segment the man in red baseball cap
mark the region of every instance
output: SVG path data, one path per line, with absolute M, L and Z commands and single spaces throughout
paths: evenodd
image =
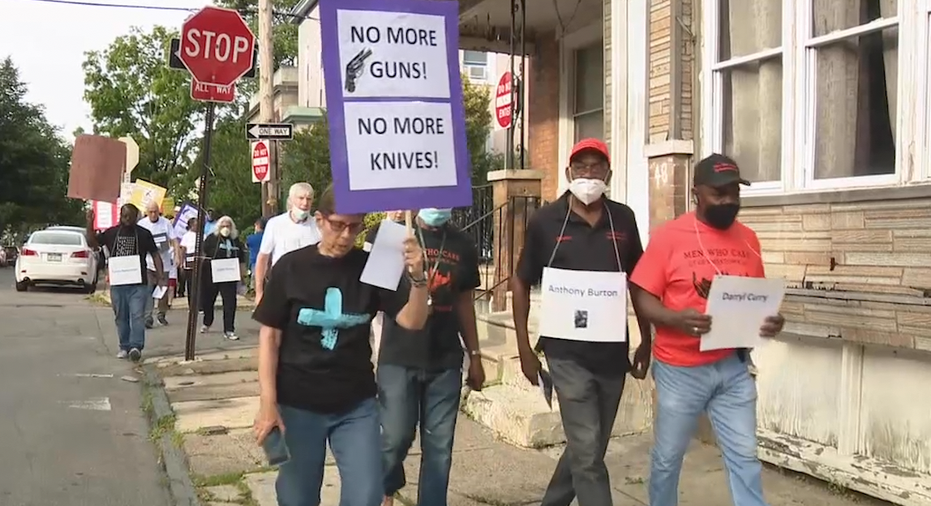
M 649 365 L 651 342 L 650 326 L 645 319 L 638 318 L 642 340 L 631 367 L 627 334 L 626 273 L 632 272 L 643 252 L 634 212 L 628 206 L 603 197 L 611 177 L 609 152 L 604 142 L 596 139 L 583 139 L 573 147 L 565 174 L 570 187 L 558 200 L 537 210 L 528 222 L 524 245 L 511 286 L 513 293 L 513 310 L 522 372 L 533 385 L 551 378 L 559 403 L 567 444 L 542 501 L 542 506 L 568 506 L 577 496 L 580 506 L 609 505 L 613 502 L 604 457 L 628 371 L 636 378 L 644 379 Z M 542 369 L 540 360 L 529 341 L 528 324 L 531 286 L 541 286 L 541 300 L 538 347 L 545 355 L 549 373 Z

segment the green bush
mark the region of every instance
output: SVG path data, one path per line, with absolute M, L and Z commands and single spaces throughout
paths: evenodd
M 364 229 L 358 236 L 356 240 L 356 247 L 361 248 L 364 242 L 366 237 L 371 230 L 372 229 L 385 218 L 386 214 L 384 212 L 368 213 L 364 219 Z

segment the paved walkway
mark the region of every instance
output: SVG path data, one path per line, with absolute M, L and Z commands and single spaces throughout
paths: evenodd
M 265 467 L 262 453 L 253 440 L 250 429 L 258 404 L 258 391 L 255 349 L 241 349 L 204 354 L 194 363 L 180 363 L 174 358 L 150 359 L 149 366 L 157 368 L 164 379 L 166 391 L 176 414 L 175 430 L 179 433 L 193 473 L 205 496 L 213 498 L 211 505 L 240 504 L 276 505 L 274 486 L 275 471 Z M 538 505 L 562 448 L 540 451 L 517 448 L 499 440 L 477 423 L 461 414 L 457 430 L 450 490 L 449 506 L 510 505 Z M 606 461 L 610 472 L 615 506 L 642 506 L 647 504 L 647 483 L 651 434 L 643 434 L 612 440 Z M 885 503 L 827 486 L 823 483 L 790 473 L 768 468 L 763 476 L 770 506 L 836 506 L 854 504 L 871 506 Z M 716 449 L 696 442 L 688 452 L 681 482 L 680 506 L 721 506 L 730 504 L 721 457 Z M 401 504 L 415 504 L 419 462 L 417 441 L 405 465 L 410 484 L 398 494 Z M 338 505 L 340 483 L 335 464 L 330 457 L 326 471 L 322 506 Z

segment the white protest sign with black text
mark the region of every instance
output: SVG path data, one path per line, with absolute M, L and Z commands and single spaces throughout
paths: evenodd
M 345 94 L 355 97 L 417 97 L 448 98 L 450 94 L 446 39 L 446 24 L 443 16 L 395 12 L 352 10 L 338 11 L 339 41 L 339 56 L 343 73 L 343 88 Z
M 542 291 L 539 330 L 541 336 L 570 340 L 593 342 L 626 342 L 627 298 L 627 283 L 626 272 L 597 272 L 568 270 L 545 267 L 543 273 L 541 287 Z
M 781 279 L 754 278 L 735 276 L 716 276 L 712 282 L 705 313 L 712 318 L 711 331 L 701 337 L 700 351 L 735 348 L 752 348 L 760 346 L 765 342 L 759 331 L 767 317 L 777 315 L 785 294 L 785 282 Z

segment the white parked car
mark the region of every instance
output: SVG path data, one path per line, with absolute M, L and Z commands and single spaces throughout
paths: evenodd
M 98 257 L 88 245 L 84 234 L 69 230 L 44 230 L 34 232 L 23 246 L 15 266 L 16 291 L 26 291 L 28 287 L 42 284 L 80 287 L 87 293 L 94 293 L 98 279 Z

